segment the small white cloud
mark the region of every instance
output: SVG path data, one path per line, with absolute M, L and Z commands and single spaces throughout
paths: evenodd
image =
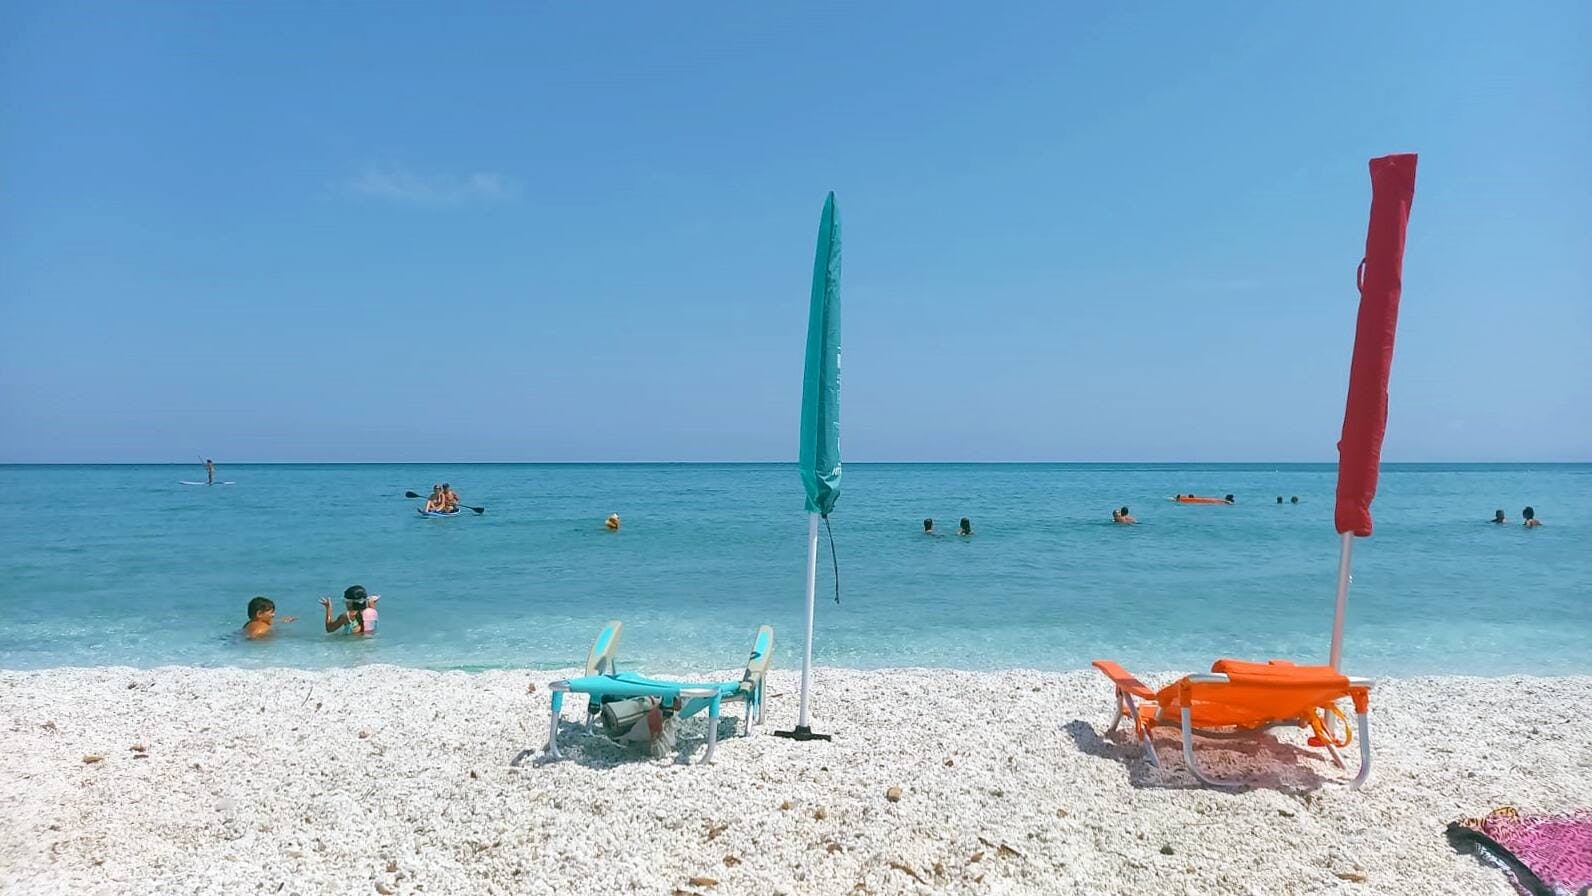
M 496 172 L 475 172 L 463 176 L 449 175 L 420 175 L 400 165 L 372 165 L 345 184 L 353 194 L 367 198 L 418 205 L 456 205 L 473 202 L 497 202 L 519 198 L 521 186 L 517 180 Z

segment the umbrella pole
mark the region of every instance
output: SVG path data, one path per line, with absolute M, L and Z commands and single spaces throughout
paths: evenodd
M 1343 532 L 1341 536 L 1341 543 L 1335 615 L 1330 655 L 1330 665 L 1336 671 L 1340 665 L 1348 589 L 1352 579 L 1350 572 L 1353 537 L 1353 532 Z
M 808 537 L 809 544 L 806 586 L 806 634 L 802 670 L 799 716 L 795 729 L 788 731 L 776 731 L 774 735 L 799 740 L 831 740 L 830 735 L 813 733 L 809 726 L 810 688 L 813 631 L 814 625 L 819 513 L 810 513 Z

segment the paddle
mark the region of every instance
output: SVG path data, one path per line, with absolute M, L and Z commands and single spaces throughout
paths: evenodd
M 471 510 L 477 514 L 484 514 L 485 508 L 465 505 L 461 505 L 461 506 Z M 405 491 L 405 497 L 413 499 L 426 497 L 412 491 Z

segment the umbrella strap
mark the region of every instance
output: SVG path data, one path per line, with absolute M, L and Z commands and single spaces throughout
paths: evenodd
M 832 530 L 829 521 L 828 515 L 824 513 L 823 518 L 830 542 L 832 563 L 833 563 L 835 588 L 835 603 L 840 604 L 840 592 L 838 566 L 838 559 L 836 554 Z

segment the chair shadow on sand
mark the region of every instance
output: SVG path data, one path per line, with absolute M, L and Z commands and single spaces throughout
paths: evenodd
M 655 762 L 655 758 L 637 748 L 617 743 L 602 733 L 600 726 L 588 733 L 583 723 L 561 719 L 559 723 L 559 748 L 564 758 L 555 760 L 546 753 L 546 745 L 522 749 L 509 762 L 509 767 L 540 767 L 564 761 L 574 761 L 591 768 L 608 769 L 628 764 Z M 691 765 L 693 756 L 706 750 L 707 721 L 692 719 L 680 725 L 676 731 L 676 752 L 673 765 Z M 717 737 L 721 750 L 726 741 L 735 739 L 738 721 L 734 716 L 719 718 Z
M 1242 785 L 1235 787 L 1211 787 L 1197 781 L 1183 766 L 1181 742 L 1170 738 L 1158 739 L 1155 744 L 1163 766 L 1157 769 L 1144 758 L 1142 746 L 1133 740 L 1131 732 L 1120 729 L 1103 738 L 1089 722 L 1076 719 L 1062 726 L 1079 750 L 1086 755 L 1123 764 L 1127 768 L 1129 784 L 1135 788 L 1177 790 L 1204 790 L 1235 793 L 1263 789 L 1289 794 L 1299 794 L 1346 782 L 1320 775 L 1311 765 L 1321 760 L 1317 754 L 1280 740 L 1269 732 L 1233 739 L 1195 736 L 1195 749 L 1206 767 L 1215 766 L 1222 772 L 1242 779 Z

